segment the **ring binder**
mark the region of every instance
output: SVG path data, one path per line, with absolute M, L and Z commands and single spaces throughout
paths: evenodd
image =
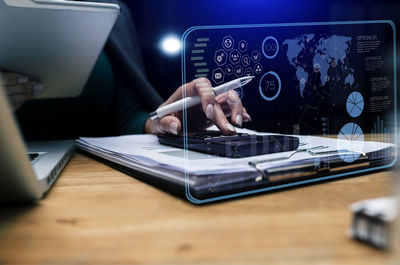
M 325 171 L 337 171 L 349 169 L 353 169 L 360 167 L 368 166 L 370 163 L 359 163 L 359 161 L 363 161 L 369 157 L 363 151 L 349 150 L 332 150 L 316 152 L 312 150 L 319 150 L 328 148 L 328 146 L 321 145 L 313 147 L 294 150 L 284 157 L 280 157 L 255 161 L 251 161 L 247 163 L 257 170 L 261 174 L 254 179 L 258 182 L 264 179 L 268 181 L 274 181 L 283 180 L 291 178 L 294 178 L 295 175 L 299 177 L 305 177 Z M 340 160 L 332 159 L 332 157 L 328 157 L 328 161 L 324 161 L 323 159 L 315 160 L 309 163 L 305 163 L 292 165 L 286 165 L 271 168 L 264 170 L 261 165 L 269 162 L 273 162 L 288 159 L 298 152 L 306 152 L 314 157 L 316 156 L 333 155 L 341 155 L 349 153 L 355 153 L 360 154 L 360 157 L 350 165 Z M 270 174 L 279 173 L 280 176 L 272 179 Z M 290 176 L 287 175 L 291 172 Z

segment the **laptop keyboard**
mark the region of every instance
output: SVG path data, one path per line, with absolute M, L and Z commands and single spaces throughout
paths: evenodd
M 232 136 L 226 136 L 218 131 L 204 131 L 196 134 L 187 136 L 187 148 L 191 150 L 224 157 L 237 158 L 253 156 L 294 150 L 298 148 L 299 144 L 299 140 L 297 137 L 282 135 L 261 135 L 242 133 L 238 133 Z M 160 144 L 181 148 L 184 148 L 184 136 L 162 135 L 158 137 Z

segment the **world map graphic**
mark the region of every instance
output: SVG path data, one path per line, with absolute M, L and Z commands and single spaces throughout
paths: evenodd
M 287 58 L 289 62 L 296 70 L 296 77 L 299 83 L 300 97 L 304 96 L 304 90 L 311 74 L 316 73 L 320 73 L 320 81 L 322 86 L 325 86 L 330 79 L 329 70 L 334 68 L 343 72 L 345 77 L 344 81 L 344 85 L 348 84 L 353 86 L 354 80 L 354 70 L 350 67 L 348 57 L 350 53 L 350 45 L 353 38 L 349 37 L 336 35 L 328 36 L 320 34 L 304 34 L 291 39 L 286 39 L 283 43 L 283 45 L 287 45 Z

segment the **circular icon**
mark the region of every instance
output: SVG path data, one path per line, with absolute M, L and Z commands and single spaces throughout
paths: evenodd
M 241 40 L 239 43 L 239 46 L 238 47 L 241 52 L 243 52 L 247 50 L 248 45 L 246 41 L 245 40 Z
M 218 68 L 216 69 L 214 69 L 213 72 L 212 78 L 216 84 L 219 84 L 223 82 L 224 80 L 224 73 L 222 69 Z
M 230 56 L 229 58 L 231 63 L 234 64 L 238 64 L 236 63 L 240 62 L 241 57 L 241 53 L 237 50 L 236 49 L 232 51 L 231 51 L 229 56 Z
M 279 48 L 279 44 L 276 38 L 272 37 L 273 36 L 269 36 L 265 38 L 262 44 L 262 51 L 265 57 L 269 59 L 273 59 L 278 54 Z
M 346 108 L 348 113 L 351 117 L 355 118 L 361 115 L 362 112 L 364 107 L 364 100 L 362 95 L 358 92 L 352 92 L 348 97 L 346 103 Z
M 227 36 L 223 38 L 223 44 L 222 42 L 223 47 L 227 50 L 231 50 L 233 48 L 234 42 L 233 38 L 231 36 Z
M 231 65 L 227 65 L 225 68 L 225 72 L 227 75 L 231 75 L 233 72 L 233 67 Z
M 262 72 L 262 65 L 259 63 L 257 63 L 254 68 L 255 73 L 257 74 L 261 74 Z
M 236 67 L 235 65 L 234 72 L 237 77 L 239 77 L 243 76 L 243 71 L 244 73 L 243 67 L 241 65 L 237 65 Z
M 251 68 L 247 68 L 245 71 L 245 74 L 243 75 L 248 76 L 253 76 L 254 74 L 253 75 L 253 70 Z
M 259 86 L 259 90 L 261 97 L 267 101 L 272 101 L 276 99 L 279 95 L 281 90 L 281 81 L 279 77 L 275 72 L 271 71 L 263 75 L 260 81 Z
M 214 57 L 214 61 L 220 66 L 225 64 L 227 60 L 227 55 L 225 51 L 221 49 L 217 51 L 216 52 Z
M 244 66 L 249 66 L 250 64 L 250 57 L 248 55 L 244 55 L 242 58 L 242 62 Z
M 342 127 L 337 137 L 338 140 L 337 145 L 337 149 L 339 154 L 343 161 L 350 163 L 358 159 L 360 155 L 360 153 L 363 149 L 364 143 L 364 137 L 362 129 L 355 123 L 348 123 Z
M 254 63 L 257 63 L 260 59 L 260 53 L 257 51 L 253 51 L 252 54 L 252 59 Z

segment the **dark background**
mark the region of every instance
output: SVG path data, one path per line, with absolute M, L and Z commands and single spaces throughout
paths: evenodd
M 159 44 L 163 36 L 171 33 L 181 36 L 184 31 L 191 26 L 208 25 L 276 23 L 297 22 L 333 21 L 346 20 L 361 20 L 390 19 L 396 23 L 397 33 L 400 25 L 400 1 L 378 1 L 374 0 L 354 1 L 322 1 L 313 0 L 303 1 L 281 0 L 277 1 L 265 0 L 203 0 L 199 1 L 177 0 L 135 0 L 126 2 L 132 11 L 136 25 L 147 75 L 153 85 L 165 99 L 181 84 L 181 66 L 180 55 L 174 56 L 167 56 L 160 51 Z M 396 42 L 399 43 L 399 37 Z

